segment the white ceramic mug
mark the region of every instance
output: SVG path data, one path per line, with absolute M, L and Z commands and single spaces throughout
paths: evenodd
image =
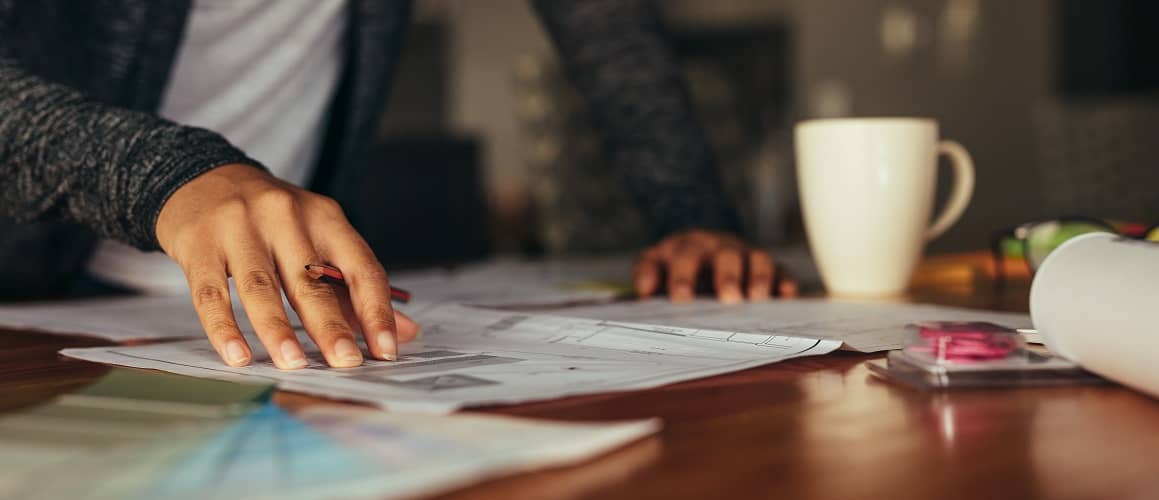
M 940 236 L 958 220 L 969 203 L 974 188 L 974 167 L 968 152 L 955 141 L 939 141 L 937 121 L 921 118 L 841 118 L 803 121 L 796 126 L 795 135 L 799 187 L 803 214 L 812 253 L 826 287 L 831 294 L 853 296 L 886 296 L 904 292 L 926 243 Z M 953 189 L 943 211 L 929 224 L 936 188 L 937 158 L 941 153 L 952 161 L 955 176 Z

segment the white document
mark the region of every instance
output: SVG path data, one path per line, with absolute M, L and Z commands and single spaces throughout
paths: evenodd
M 133 340 L 185 338 L 201 338 L 205 335 L 189 295 L 142 295 L 135 296 L 48 302 L 0 306 L 0 325 L 9 329 L 19 329 L 58 334 L 79 335 L 100 338 L 118 342 Z M 252 328 L 236 294 L 233 293 L 233 308 L 239 327 L 243 332 L 252 333 Z M 301 326 L 298 317 L 287 307 L 291 325 Z
M 204 333 L 189 297 L 183 296 L 139 296 L 52 302 L 0 306 L 0 324 L 7 328 L 40 331 L 50 333 L 83 335 L 117 341 L 166 338 L 201 337 Z
M 562 308 L 536 311 L 556 315 L 656 324 L 677 327 L 725 330 L 755 334 L 827 339 L 843 341 L 848 349 L 865 352 L 901 349 L 907 324 L 925 321 L 980 321 L 996 323 L 1011 328 L 1030 328 L 1030 315 L 927 305 L 804 299 L 725 305 L 713 300 L 700 300 L 687 304 L 674 304 L 662 299 L 644 301 L 627 301 L 595 306 Z
M 368 402 L 387 408 L 443 413 L 466 407 L 550 399 L 564 396 L 650 388 L 666 384 L 745 369 L 795 357 L 824 354 L 839 348 L 840 341 L 780 335 L 647 325 L 590 319 L 543 316 L 480 309 L 448 304 L 413 305 L 404 309 L 424 326 L 424 336 L 420 343 L 404 345 L 398 362 L 367 360 L 361 368 L 333 369 L 326 367 L 317 349 L 310 344 L 307 353 L 311 365 L 301 370 L 281 371 L 274 367 L 256 339 L 249 339 L 255 357 L 252 366 L 237 368 L 226 367 L 206 340 L 127 347 L 107 347 L 63 350 L 67 356 L 96 362 L 160 370 L 187 375 L 227 379 L 250 376 L 272 379 L 283 389 L 336 398 Z

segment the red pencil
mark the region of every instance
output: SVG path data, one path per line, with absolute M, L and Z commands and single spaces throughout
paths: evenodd
M 340 269 L 329 265 L 312 263 L 314 264 L 305 264 L 305 269 L 312 279 L 325 279 L 330 282 L 337 284 L 345 285 L 344 277 Z M 390 287 L 391 299 L 405 304 L 411 300 L 411 293 L 405 290 L 398 288 Z

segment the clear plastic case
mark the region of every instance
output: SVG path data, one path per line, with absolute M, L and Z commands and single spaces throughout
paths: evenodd
M 922 388 L 995 387 L 1102 383 L 1102 379 L 1083 370 L 1074 363 L 1028 347 L 1017 331 L 996 324 L 980 322 L 925 322 L 907 326 L 909 333 L 903 349 L 890 352 L 886 360 L 869 362 L 871 373 L 883 378 Z

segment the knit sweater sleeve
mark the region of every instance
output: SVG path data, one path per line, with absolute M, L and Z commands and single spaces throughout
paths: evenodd
M 723 194 L 720 177 L 704 132 L 695 116 L 685 81 L 654 4 L 647 0 L 531 0 L 556 46 L 571 79 L 588 102 L 598 130 L 602 133 L 610 161 L 622 174 L 631 192 L 652 220 L 656 236 L 691 227 L 728 230 L 736 230 L 739 224 L 736 213 Z
M 0 192 L 0 217 L 19 222 L 70 222 L 82 224 L 104 237 L 119 240 L 142 249 L 157 249 L 155 222 L 169 195 L 191 179 L 215 167 L 235 162 L 261 166 L 219 135 L 208 130 L 178 125 L 148 113 L 129 111 L 100 103 L 67 86 L 53 83 L 29 73 L 0 47 L 0 177 L 6 185 Z

